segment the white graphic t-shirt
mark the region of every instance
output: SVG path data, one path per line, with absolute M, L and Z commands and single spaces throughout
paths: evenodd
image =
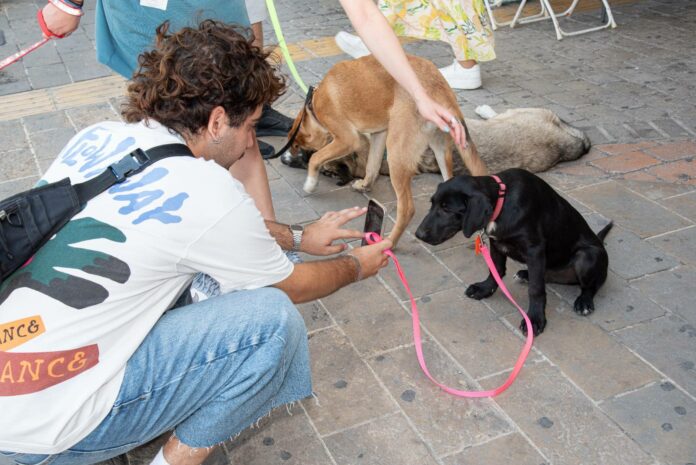
M 48 454 L 64 451 L 89 434 L 108 415 L 118 394 L 127 361 L 162 315 L 188 286 L 196 272 L 206 272 L 220 283 L 222 292 L 264 287 L 284 280 L 294 268 L 268 231 L 260 213 L 242 185 L 215 162 L 186 156 L 166 158 L 96 197 L 40 250 L 31 261 L 0 284 L 0 451 Z M 155 122 L 136 124 L 106 121 L 83 130 L 70 141 L 41 180 L 50 183 L 69 176 L 73 184 L 92 178 L 136 148 L 145 149 L 182 140 Z

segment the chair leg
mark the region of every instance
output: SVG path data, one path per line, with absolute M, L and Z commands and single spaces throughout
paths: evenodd
M 614 20 L 608 0 L 602 0 L 603 5 L 607 18 L 605 23 L 599 26 L 591 27 L 571 32 L 567 32 L 562 29 L 557 18 L 563 16 L 567 17 L 571 15 L 579 2 L 579 0 L 574 0 L 568 9 L 558 14 L 555 13 L 551 5 L 550 0 L 540 0 L 548 11 L 556 33 L 557 40 L 561 40 L 565 37 L 573 36 L 608 28 L 608 27 L 615 28 L 616 24 Z
M 527 0 L 521 0 L 520 4 L 512 20 L 505 22 L 499 22 L 495 19 L 492 8 L 502 5 L 502 0 L 483 0 L 491 21 L 492 28 L 495 30 L 501 26 L 509 26 L 512 28 L 519 24 L 525 24 L 539 21 L 547 19 L 551 19 L 556 35 L 557 40 L 561 40 L 565 37 L 578 35 L 611 27 L 615 29 L 616 25 L 608 1 L 609 0 L 602 0 L 603 8 L 602 25 L 579 30 L 577 31 L 567 32 L 562 29 L 558 20 L 559 17 L 568 17 L 572 15 L 580 0 L 574 0 L 566 10 L 560 13 L 555 13 L 551 4 L 551 0 L 540 0 L 540 12 L 526 16 L 522 16 L 522 12 L 527 3 Z

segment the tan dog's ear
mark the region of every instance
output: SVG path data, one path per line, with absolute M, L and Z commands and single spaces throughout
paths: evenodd
M 295 133 L 295 138 L 292 143 L 289 149 L 290 153 L 294 156 L 298 155 L 300 151 L 302 138 L 300 133 L 302 128 L 297 128 L 302 124 L 307 108 L 303 107 L 298 114 L 295 119 L 288 133 L 287 137 L 290 138 Z
M 305 110 L 306 109 L 302 108 L 297 116 L 293 122 L 293 123 L 288 133 L 288 137 L 295 132 L 297 128 L 301 123 L 304 116 Z

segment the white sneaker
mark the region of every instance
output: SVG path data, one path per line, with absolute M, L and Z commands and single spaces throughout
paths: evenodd
M 472 90 L 481 87 L 481 79 L 480 68 L 478 64 L 475 65 L 471 68 L 464 68 L 455 60 L 452 64 L 439 70 L 450 86 L 454 89 Z
M 338 47 L 344 52 L 354 58 L 359 58 L 365 56 L 372 54 L 371 53 L 360 37 L 340 30 L 335 37 L 335 41 Z

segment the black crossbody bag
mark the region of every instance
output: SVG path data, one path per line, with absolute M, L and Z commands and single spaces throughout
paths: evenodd
M 0 202 L 0 283 L 7 277 L 23 265 L 76 214 L 84 208 L 88 201 L 112 186 L 143 170 L 152 164 L 164 158 L 175 156 L 194 156 L 185 144 L 174 143 L 155 147 L 145 151 L 137 149 L 111 165 L 98 176 L 82 183 L 72 185 L 68 178 L 19 193 Z

